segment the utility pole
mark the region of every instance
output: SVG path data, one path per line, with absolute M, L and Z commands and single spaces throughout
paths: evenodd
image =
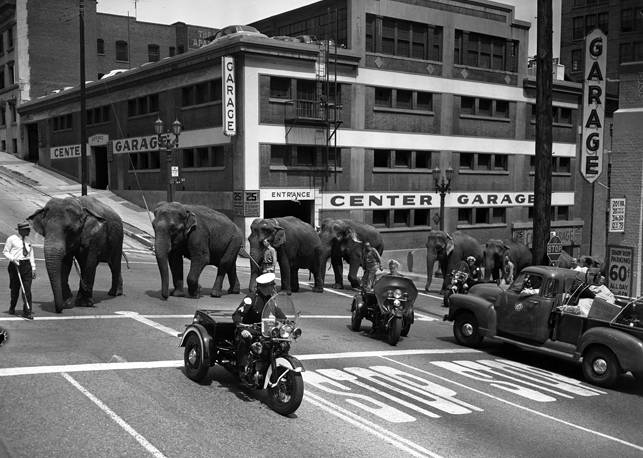
M 87 154 L 86 115 L 85 70 L 85 49 L 84 26 L 84 0 L 79 0 L 79 19 L 80 41 L 80 123 L 81 137 L 80 141 L 81 157 L 81 196 L 87 195 Z
M 536 118 L 535 164 L 534 194 L 533 241 L 532 248 L 534 264 L 550 264 L 546 253 L 546 243 L 550 237 L 551 221 L 552 165 L 552 42 L 552 7 L 551 0 L 538 0 L 537 9 L 537 45 Z

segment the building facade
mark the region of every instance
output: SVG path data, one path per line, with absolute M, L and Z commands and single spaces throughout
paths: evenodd
M 23 139 L 26 133 L 16 109 L 20 104 L 45 95 L 79 86 L 80 76 L 80 13 L 78 0 L 49 0 L 45 2 L 36 0 L 0 0 L 0 149 L 35 161 L 39 158 L 22 149 Z M 96 0 L 85 0 L 83 9 L 85 64 L 86 79 L 96 81 L 114 69 L 126 70 L 149 62 L 153 62 L 200 47 L 217 29 L 188 25 L 179 22 L 171 25 L 156 24 L 141 22 L 132 17 L 96 13 Z
M 90 149 L 90 186 L 105 187 L 137 203 L 165 200 L 168 180 L 173 179 L 176 201 L 205 204 L 229 214 L 246 232 L 255 217 L 297 216 L 317 226 L 325 217 L 347 217 L 372 224 L 381 231 L 387 249 L 413 249 L 425 245 L 427 231 L 437 229 L 442 221 L 446 231 L 464 230 L 481 240 L 515 238 L 530 245 L 532 236 L 535 129 L 535 80 L 527 76 L 528 23 L 515 19 L 512 6 L 474 0 L 419 2 L 336 0 L 320 2 L 252 24 L 268 37 L 243 35 L 229 37 L 184 54 L 148 64 L 87 85 L 88 137 L 95 136 Z M 580 254 L 584 221 L 574 206 L 584 198 L 577 190 L 576 135 L 579 118 L 580 83 L 554 82 L 552 226 L 569 252 Z M 19 110 L 32 140 L 23 146 L 37 155 L 42 164 L 79 177 L 79 91 L 73 89 L 22 104 Z M 183 125 L 178 148 L 170 154 L 159 148 L 153 128 L 158 117 L 168 126 L 177 118 Z M 454 176 L 445 197 L 444 220 L 440 221 L 440 196 L 435 190 L 434 169 L 442 176 L 451 168 Z M 305 36 L 296 43 L 287 36 Z M 114 117 L 101 117 L 108 110 Z

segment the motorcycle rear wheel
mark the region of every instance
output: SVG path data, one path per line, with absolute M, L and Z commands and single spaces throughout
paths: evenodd
M 395 346 L 398 342 L 400 338 L 402 330 L 402 318 L 393 318 L 390 322 L 387 331 L 387 341 L 390 345 Z
M 300 405 L 303 399 L 304 389 L 304 383 L 301 373 L 295 372 L 284 367 L 278 366 L 273 376 L 274 379 L 279 379 L 284 372 L 289 371 L 280 380 L 278 384 L 274 387 L 268 387 L 268 391 L 271 408 L 276 412 L 282 415 L 286 416 L 296 411 Z
M 202 341 L 195 333 L 191 333 L 186 340 L 184 352 L 184 367 L 187 377 L 196 382 L 202 382 L 206 379 L 210 365 L 203 361 L 204 350 Z
M 355 306 L 351 314 L 351 330 L 354 331 L 360 331 L 361 327 L 362 318 L 359 311 L 357 307 Z

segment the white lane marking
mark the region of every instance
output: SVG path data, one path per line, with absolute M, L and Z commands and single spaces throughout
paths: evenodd
M 165 455 L 155 447 L 147 440 L 105 404 L 91 393 L 72 377 L 69 374 L 63 373 L 61 375 L 97 406 L 115 422 L 129 434 L 153 456 L 159 458 L 165 458 Z
M 438 296 L 430 294 L 429 294 L 422 292 L 418 292 L 418 294 L 423 296 L 435 299 L 442 300 L 443 300 L 443 296 Z
M 172 336 L 177 337 L 180 331 L 178 331 L 166 326 L 148 319 L 142 316 L 135 312 L 127 311 L 117 311 L 116 314 L 118 314 L 129 317 L 139 322 L 147 325 L 163 332 Z
M 40 321 L 54 321 L 77 320 L 100 319 L 110 319 L 133 318 L 130 313 L 136 314 L 132 312 L 123 311 L 114 313 L 121 313 L 117 315 L 91 315 L 69 316 L 44 316 L 36 318 Z M 139 314 L 136 316 L 148 319 L 190 319 L 194 317 L 194 313 L 190 314 Z M 305 319 L 337 319 L 350 320 L 350 315 L 301 315 L 300 318 Z M 0 317 L 0 322 L 7 321 L 24 321 L 24 318 L 12 316 L 14 317 Z M 216 310 L 224 317 L 231 317 L 234 310 Z M 434 319 L 430 317 L 427 317 L 427 321 Z M 142 319 L 137 321 L 143 322 Z
M 521 405 L 469 386 L 424 370 L 420 369 L 384 356 L 383 359 L 419 372 L 442 380 L 456 385 L 492 399 L 506 404 L 516 408 L 530 413 L 565 425 L 582 431 L 587 432 L 638 450 L 643 451 L 643 447 L 613 436 L 597 431 L 569 422 Z
M 183 364 L 183 360 L 167 360 L 161 361 L 121 362 L 80 364 L 68 365 L 36 366 L 0 368 L 0 377 L 26 375 L 45 374 L 67 372 L 82 372 L 116 370 L 126 370 L 160 368 L 168 368 L 181 367 Z M 385 355 L 388 356 L 400 356 L 424 354 L 430 354 L 434 355 L 460 353 L 480 353 L 479 351 L 466 349 L 427 349 L 425 350 L 410 350 L 359 352 L 355 352 L 332 354 L 292 355 L 301 360 L 317 360 L 347 358 L 354 358 L 373 357 Z
M 441 456 L 424 448 L 417 444 L 359 416 L 310 392 L 306 392 L 304 398 L 308 402 L 360 429 L 377 437 L 387 442 L 397 448 L 416 457 L 423 457 L 427 456 L 436 458 L 440 458 Z

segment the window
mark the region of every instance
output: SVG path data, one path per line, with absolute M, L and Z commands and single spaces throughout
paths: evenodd
M 315 101 L 317 99 L 316 92 L 316 82 L 311 80 L 297 80 L 296 82 L 297 100 Z
M 629 32 L 634 30 L 634 10 L 631 8 L 621 9 L 621 32 Z
M 558 220 L 556 221 L 565 220 L 569 220 L 570 210 L 569 206 L 554 206 L 552 209 L 552 216 L 553 220 Z
M 492 224 L 506 224 L 506 208 L 502 207 L 494 207 L 490 208 L 458 208 L 458 224 L 469 225 Z
M 127 42 L 120 40 L 115 42 L 116 60 L 119 61 L 129 61 L 129 55 L 128 46 Z
M 413 209 L 413 226 L 430 226 L 430 213 L 428 209 Z
M 507 119 L 509 118 L 509 101 L 495 100 L 483 98 L 478 98 L 462 96 L 460 102 L 460 115 L 468 115 Z
M 176 52 L 176 48 L 174 46 L 170 46 L 168 50 L 168 53 L 170 57 L 175 56 Z
M 206 81 L 181 88 L 182 106 L 185 107 L 202 104 L 213 102 L 220 102 L 222 97 L 221 79 L 216 79 L 214 80 Z
M 158 112 L 159 103 L 158 100 L 158 94 L 151 94 L 151 95 L 139 97 L 135 99 L 128 100 L 128 115 L 129 117 L 141 115 Z
M 365 37 L 367 52 L 374 52 L 396 56 L 409 57 L 417 59 L 442 61 L 442 50 L 443 32 L 442 27 L 385 17 L 379 17 L 367 13 Z
M 4 70 L 1 70 L 0 68 L 0 89 L 4 89 L 5 87 L 5 75 Z
M 509 117 L 509 105 L 508 101 L 495 100 L 495 110 L 494 115 L 498 117 L 502 117 L 507 118 Z
M 597 17 L 593 14 L 585 16 L 585 34 L 588 34 L 597 27 Z
M 315 165 L 316 153 L 316 146 L 304 146 L 298 145 L 296 149 L 294 157 L 294 165 L 303 166 L 311 166 Z
M 270 77 L 270 98 L 285 99 L 290 99 L 290 91 L 291 83 L 290 79 L 286 78 L 278 77 Z
M 379 88 L 375 88 L 375 106 L 383 106 L 390 107 L 392 104 L 392 90 L 389 88 L 381 88 L 377 87 Z
M 608 13 L 606 12 L 602 13 L 598 13 L 598 27 L 603 33 L 608 34 L 608 24 L 609 26 Z
M 497 37 L 459 30 L 456 30 L 455 34 L 454 49 L 454 64 L 465 65 L 481 68 L 515 72 L 518 68 L 515 59 L 508 59 L 516 57 L 517 52 L 518 42 L 507 40 L 503 38 Z
M 406 209 L 400 210 L 393 210 L 393 226 L 409 226 L 410 220 L 410 210 Z
M 568 126 L 571 126 L 572 122 L 572 109 L 564 107 L 558 107 L 554 106 L 552 109 L 552 118 L 554 124 L 560 124 Z
M 389 211 L 387 210 L 374 210 L 372 214 L 372 220 L 373 218 L 372 224 L 377 227 L 388 226 L 389 218 Z
M 405 150 L 396 150 L 395 153 L 395 167 L 407 168 L 411 168 L 411 151 Z
M 329 148 L 327 152 L 326 147 L 321 147 L 310 145 L 270 145 L 270 166 L 276 166 L 297 167 L 310 169 L 312 167 L 324 169 L 330 167 L 336 167 L 341 168 L 341 149 Z
M 7 75 L 9 80 L 8 83 L 9 85 L 13 85 L 15 82 L 14 63 L 15 62 L 11 62 L 7 63 Z
M 474 114 L 475 112 L 475 98 L 462 96 L 464 97 L 461 97 L 461 114 Z
M 9 50 L 13 49 L 14 45 L 13 32 L 13 27 L 10 27 L 7 31 L 7 42 L 8 48 Z
M 462 170 L 473 170 L 481 172 L 490 171 L 508 171 L 508 157 L 506 154 L 484 153 L 479 153 L 461 152 L 459 155 L 459 168 Z
M 270 145 L 270 165 L 279 166 L 287 166 L 289 163 L 289 145 Z
M 148 44 L 148 61 L 151 62 L 156 62 L 160 60 L 160 49 L 159 45 L 155 44 Z
M 391 150 L 374 150 L 374 167 L 379 167 L 388 168 L 390 165 L 390 159 L 392 155 Z
M 412 109 L 412 97 L 413 91 L 401 90 L 396 90 L 397 96 L 396 107 L 404 109 Z
M 417 109 L 427 111 L 433 111 L 432 97 L 432 93 L 426 92 L 417 92 Z
M 91 125 L 96 124 L 108 122 L 110 119 L 110 105 L 105 105 L 107 106 L 97 107 L 92 109 L 88 109 L 86 113 L 87 125 Z
M 151 152 L 146 152 L 130 153 L 129 156 L 130 161 L 129 166 L 129 170 L 160 170 L 160 160 L 159 155 L 157 151 L 149 151 Z
M 431 151 L 394 150 L 384 149 L 377 149 L 373 150 L 374 166 L 376 168 L 384 168 L 427 169 L 431 169 Z
M 492 114 L 492 100 L 488 99 L 487 99 L 482 98 L 478 99 L 478 110 L 476 114 L 483 116 L 489 116 L 489 118 Z
M 580 49 L 576 49 L 571 51 L 571 71 L 574 72 L 578 72 L 582 71 L 582 52 Z
M 552 157 L 552 173 L 568 174 L 572 173 L 571 172 L 571 159 L 568 157 Z
M 53 130 L 54 131 L 69 130 L 73 128 L 72 119 L 72 114 L 66 114 L 52 118 Z
M 0 33 L 0 54 L 3 54 L 4 52 L 4 34 L 2 33 Z
M 462 169 L 471 169 L 471 171 L 474 167 L 474 153 L 460 153 L 459 168 Z
M 224 148 L 221 144 L 220 146 L 203 146 L 195 148 L 188 148 L 182 149 L 182 160 L 183 158 L 182 166 L 185 168 L 199 168 L 220 167 L 224 167 Z
M 415 168 L 422 168 L 431 169 L 431 151 L 415 151 Z
M 104 55 L 105 51 L 104 46 L 104 40 L 100 38 L 98 39 L 97 40 L 97 54 L 102 55 Z

